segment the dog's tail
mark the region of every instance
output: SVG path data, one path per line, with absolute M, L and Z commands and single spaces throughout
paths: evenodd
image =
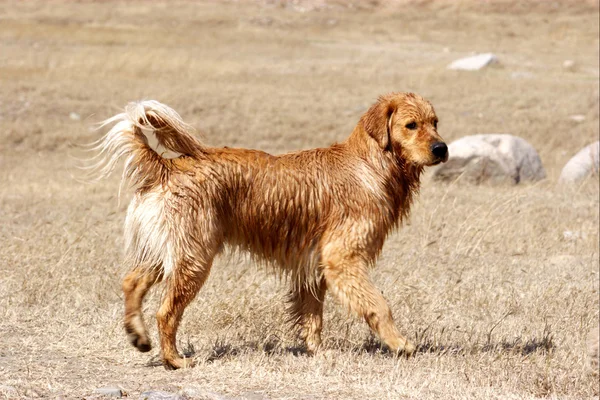
M 184 155 L 195 156 L 203 151 L 203 146 L 192 134 L 193 128 L 184 122 L 176 111 L 157 101 L 150 100 L 127 104 L 124 112 L 114 116 L 102 122 L 100 128 L 111 124 L 115 124 L 106 135 L 91 145 L 90 150 L 99 152 L 92 159 L 95 163 L 87 167 L 94 180 L 99 180 L 108 176 L 115 168 L 119 159 L 126 158 L 122 179 L 134 187 L 145 187 L 152 186 L 168 173 L 168 163 L 165 159 Z M 151 146 L 149 139 L 155 141 L 155 149 Z

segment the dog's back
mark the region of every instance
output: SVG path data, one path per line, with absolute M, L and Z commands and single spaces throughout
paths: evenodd
M 168 243 L 175 238 L 184 238 L 193 245 L 215 241 L 214 247 L 221 249 L 226 245 L 249 253 L 257 262 L 274 266 L 280 271 L 287 273 L 297 285 L 312 284 L 318 280 L 321 249 L 329 232 L 347 228 L 370 230 L 364 237 L 378 242 L 383 241 L 396 216 L 393 201 L 381 201 L 384 189 L 379 183 L 384 179 L 348 146 L 341 144 L 328 148 L 303 151 L 277 156 L 254 150 L 223 148 L 204 148 L 201 153 L 164 161 L 160 167 L 165 169 L 159 184 L 139 189 L 129 209 L 126 226 L 126 237 L 137 239 L 127 244 L 128 253 L 139 263 L 142 254 L 158 260 L 154 264 L 162 264 L 166 276 L 172 271 L 172 256 Z M 374 245 L 366 242 L 361 245 L 366 247 Z

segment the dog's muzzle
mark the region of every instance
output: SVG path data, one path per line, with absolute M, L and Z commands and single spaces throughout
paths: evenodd
M 448 158 L 448 149 L 447 145 L 443 142 L 437 142 L 431 145 L 431 150 L 432 154 L 436 157 L 435 163 L 437 164 L 442 162 L 446 162 Z

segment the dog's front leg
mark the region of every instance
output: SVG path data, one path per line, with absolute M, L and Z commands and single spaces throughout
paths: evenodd
M 289 296 L 288 300 L 290 304 L 288 309 L 291 315 L 290 321 L 300 328 L 300 336 L 305 343 L 307 352 L 312 355 L 317 351 L 321 343 L 322 320 L 323 312 L 323 306 L 326 290 L 326 285 L 323 278 L 318 283 L 309 287 L 293 288 Z
M 371 281 L 368 275 L 368 265 L 357 256 L 342 256 L 338 254 L 325 262 L 324 275 L 328 289 L 334 294 L 343 306 L 349 308 L 351 312 L 364 318 L 369 326 L 392 351 L 397 354 L 402 352 L 406 355 L 411 355 L 416 349 L 413 344 L 400 334 L 394 323 L 391 311 L 386 301 L 380 292 Z

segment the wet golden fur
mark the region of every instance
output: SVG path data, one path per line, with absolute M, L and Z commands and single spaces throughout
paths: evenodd
M 393 352 L 412 353 L 416 348 L 401 335 L 395 326 L 387 303 L 369 277 L 369 269 L 374 264 L 387 236 L 408 214 L 413 197 L 418 191 L 422 167 L 444 161 L 447 157 L 434 156 L 431 144 L 442 142 L 437 131 L 437 118 L 431 104 L 416 94 L 396 93 L 382 97 L 364 114 L 347 140 L 329 147 L 274 156 L 257 150 L 206 147 L 191 135 L 191 130 L 171 108 L 154 101 L 130 104 L 124 113 L 107 120 L 106 124 L 117 123 L 98 144 L 100 177 L 110 174 L 120 156 L 127 158 L 123 175 L 135 188 L 135 195 L 129 207 L 125 224 L 126 260 L 132 267 L 122 283 L 125 296 L 125 327 L 133 344 L 143 352 L 151 348 L 141 312 L 143 297 L 155 282 L 165 279 L 167 287 L 157 315 L 163 361 L 166 368 L 190 366 L 190 361 L 179 356 L 176 347 L 176 331 L 183 312 L 207 279 L 213 259 L 226 245 L 249 252 L 257 261 L 272 266 L 289 278 L 291 289 L 289 298 L 291 318 L 299 327 L 309 353 L 317 351 L 321 340 L 323 300 L 328 289 L 344 307 L 363 318 Z M 160 147 L 176 153 L 173 159 L 148 145 L 147 133 L 154 133 Z

